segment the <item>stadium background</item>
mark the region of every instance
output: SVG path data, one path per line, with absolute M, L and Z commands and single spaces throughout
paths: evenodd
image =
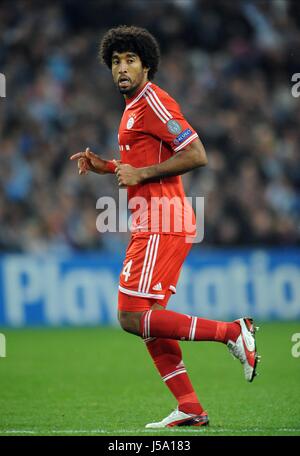
M 118 157 L 117 130 L 123 107 L 123 100 L 114 87 L 108 69 L 98 63 L 98 50 L 101 37 L 108 28 L 120 24 L 133 24 L 146 27 L 155 35 L 161 45 L 162 59 L 156 81 L 180 103 L 183 112 L 198 132 L 206 148 L 210 165 L 184 176 L 186 195 L 205 197 L 205 235 L 203 243 L 195 244 L 182 272 L 177 293 L 169 307 L 175 310 L 216 319 L 229 319 L 248 314 L 265 323 L 260 343 L 271 356 L 265 365 L 265 390 L 269 388 L 276 360 L 287 373 L 286 384 L 274 390 L 274 399 L 284 388 L 292 410 L 291 421 L 282 427 L 299 432 L 300 412 L 299 400 L 300 360 L 291 354 L 293 333 L 300 333 L 300 151 L 300 98 L 292 96 L 292 75 L 300 72 L 300 10 L 298 2 L 280 0 L 268 1 L 185 0 L 77 1 L 44 2 L 20 1 L 0 3 L 0 72 L 6 76 L 6 97 L 0 99 L 0 330 L 6 337 L 7 357 L 0 360 L 4 410 L 11 410 L 11 399 L 26 381 L 28 398 L 38 381 L 29 382 L 32 372 L 38 370 L 45 350 L 55 361 L 58 348 L 62 364 L 73 343 L 81 346 L 83 358 L 100 343 L 112 348 L 112 340 L 128 343 L 138 359 L 141 349 L 138 341 L 116 329 L 117 283 L 128 235 L 117 233 L 99 233 L 96 228 L 96 202 L 99 197 L 109 195 L 118 198 L 118 189 L 113 176 L 78 176 L 76 165 L 68 160 L 71 154 L 88 147 L 107 158 Z M 14 412 L 0 422 L 0 432 L 7 433 L 13 428 L 28 430 L 28 422 L 16 424 L 25 406 L 21 399 Z M 88 355 L 86 369 L 92 371 L 97 362 Z M 222 366 L 223 358 L 215 348 L 204 348 L 211 351 Z M 101 352 L 101 358 L 109 371 L 110 360 Z M 23 366 L 28 375 L 25 380 L 16 366 Z M 158 383 L 150 365 L 148 375 Z M 35 433 L 47 432 L 36 424 Z M 189 350 L 197 357 L 197 346 Z M 74 360 L 74 368 L 78 374 L 79 364 Z M 55 398 L 63 395 L 58 387 Z M 116 345 L 115 357 L 121 357 Z M 23 346 L 28 348 L 24 360 Z M 15 374 L 19 380 L 11 384 Z

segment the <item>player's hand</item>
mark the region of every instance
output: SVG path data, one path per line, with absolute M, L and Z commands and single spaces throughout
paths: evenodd
M 85 152 L 80 152 L 75 154 L 70 157 L 70 160 L 78 160 L 77 165 L 78 163 L 78 171 L 80 175 L 86 175 L 90 171 L 100 174 L 106 174 L 107 172 L 106 167 L 107 161 L 102 159 L 102 158 L 94 153 L 88 148 L 86 148 Z
M 116 167 L 115 173 L 116 173 L 118 180 L 119 187 L 128 186 L 132 186 L 138 184 L 142 181 L 141 170 L 140 168 L 136 168 L 128 164 L 122 164 L 119 162 L 115 161 Z

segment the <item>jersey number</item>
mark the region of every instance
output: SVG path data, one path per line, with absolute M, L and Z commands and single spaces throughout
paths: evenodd
M 126 276 L 125 277 L 125 282 L 127 282 L 129 277 L 130 277 L 130 271 L 133 261 L 134 260 L 130 260 L 124 267 L 122 272 L 122 275 Z

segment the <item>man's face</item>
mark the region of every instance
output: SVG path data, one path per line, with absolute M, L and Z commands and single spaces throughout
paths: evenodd
M 132 52 L 126 52 L 122 53 L 114 52 L 112 56 L 112 74 L 114 82 L 118 88 L 121 93 L 127 97 L 131 97 L 148 79 L 148 69 L 143 67 L 140 57 L 136 54 Z

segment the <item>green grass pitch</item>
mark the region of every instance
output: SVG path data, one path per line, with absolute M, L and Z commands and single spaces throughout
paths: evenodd
M 147 431 L 144 427 L 147 422 L 163 419 L 176 406 L 175 401 L 160 379 L 141 340 L 116 328 L 96 328 L 0 330 L 6 336 L 7 358 L 0 358 L 0 435 L 90 435 L 131 436 L 148 435 L 152 436 L 231 435 L 300 435 L 300 359 L 292 356 L 292 334 L 300 332 L 300 322 L 288 323 L 264 323 L 257 335 L 257 342 L 262 361 L 259 367 L 259 375 L 251 385 L 245 381 L 240 363 L 233 360 L 224 344 L 203 342 L 181 342 L 185 363 L 199 397 L 210 417 L 210 428 L 177 428 Z

